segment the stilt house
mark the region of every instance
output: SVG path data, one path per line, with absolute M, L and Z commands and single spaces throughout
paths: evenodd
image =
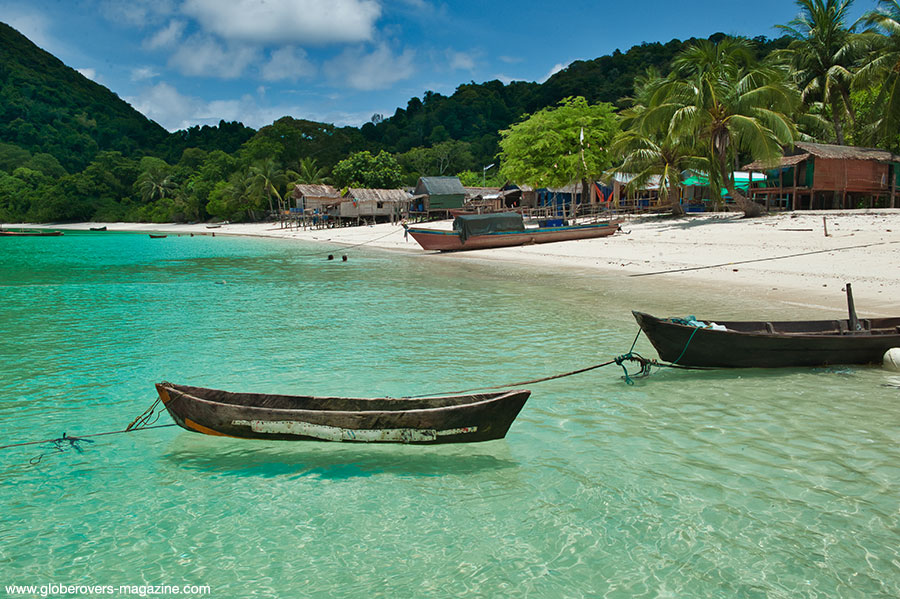
M 750 191 L 751 197 L 769 207 L 781 207 L 789 209 L 840 209 L 858 207 L 896 207 L 900 188 L 900 156 L 881 149 L 797 142 L 793 151 L 774 164 L 758 161 L 746 166 L 745 170 L 765 173 L 764 182 L 754 181 Z

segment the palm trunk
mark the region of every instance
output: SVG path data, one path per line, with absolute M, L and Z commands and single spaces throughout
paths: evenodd
M 845 141 L 843 125 L 838 108 L 838 101 L 835 99 L 832 103 L 832 118 L 836 136 L 836 141 L 837 145 L 844 145 Z
M 673 187 L 670 185 L 666 187 L 667 191 L 667 201 L 670 202 L 672 215 L 676 217 L 680 217 L 685 215 L 685 211 L 680 201 L 680 198 L 676 197 L 673 200 Z
M 763 207 L 745 196 L 737 189 L 728 163 L 727 148 L 727 144 L 719 142 L 716 146 L 718 150 L 717 155 L 720 171 L 723 177 L 726 188 L 740 210 L 744 213 L 744 217 L 750 218 L 761 216 L 765 211 Z

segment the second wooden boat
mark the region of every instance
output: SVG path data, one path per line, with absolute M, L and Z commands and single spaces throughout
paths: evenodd
M 168 235 L 160 234 L 149 234 L 149 237 L 152 239 L 157 239 L 166 238 L 167 236 Z
M 497 213 L 489 214 L 459 216 L 455 218 L 452 230 L 443 230 L 414 227 L 409 227 L 408 232 L 424 250 L 456 251 L 495 248 L 603 237 L 611 235 L 619 229 L 620 220 L 612 220 L 588 224 L 551 226 L 531 228 L 525 227 L 522 215 L 517 213 Z
M 211 435 L 261 439 L 426 444 L 477 442 L 503 438 L 530 395 L 527 390 L 425 398 L 356 398 L 299 396 L 232 392 L 163 382 L 156 385 L 159 397 L 176 423 L 187 430 Z
M 641 312 L 633 311 L 635 319 L 663 360 L 685 366 L 704 367 L 760 367 L 765 368 L 880 363 L 888 349 L 900 346 L 900 317 L 861 319 L 856 316 L 851 283 L 846 283 L 848 318 L 843 320 L 796 321 L 712 321 L 676 318 L 662 319 Z

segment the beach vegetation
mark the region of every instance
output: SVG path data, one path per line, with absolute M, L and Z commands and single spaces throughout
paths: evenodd
M 604 102 L 590 105 L 584 97 L 565 98 L 555 107 L 540 110 L 501 132 L 500 153 L 500 173 L 505 179 L 537 187 L 561 187 L 577 181 L 585 181 L 598 177 L 612 165 L 610 145 L 619 129 L 618 118 L 613 106 Z
M 683 51 L 673 62 L 673 71 L 665 82 L 655 89 L 640 120 L 649 129 L 665 128 L 673 143 L 683 143 L 700 148 L 700 154 L 708 160 L 710 189 L 715 201 L 721 201 L 721 189 L 725 188 L 746 217 L 762 214 L 762 207 L 743 195 L 735 186 L 734 171 L 743 160 L 776 161 L 793 142 L 797 134 L 795 125 L 790 117 L 799 102 L 799 91 L 789 83 L 787 70 L 774 63 L 757 61 L 747 40 L 727 38 L 719 42 L 703 41 Z
M 355 187 L 381 189 L 391 189 L 399 187 L 401 183 L 402 172 L 399 163 L 391 154 L 383 150 L 374 155 L 366 150 L 351 155 L 337 164 L 333 169 L 332 176 L 336 185 L 340 187 Z
M 796 0 L 801 13 L 787 24 L 777 26 L 793 40 L 788 47 L 775 53 L 773 58 L 783 58 L 791 68 L 791 76 L 799 90 L 801 99 L 806 107 L 816 106 L 829 117 L 833 128 L 834 141 L 839 145 L 844 145 L 846 136 L 845 128 L 855 120 L 850 94 L 854 66 L 862 53 L 864 46 L 861 38 L 853 34 L 848 24 L 848 13 L 855 0 Z
M 868 101 L 870 108 L 867 112 L 868 120 L 864 137 L 874 145 L 879 144 L 900 153 L 900 0 L 879 0 L 877 9 L 866 13 L 860 22 L 869 28 L 863 36 L 870 51 L 854 76 L 854 88 L 862 90 L 869 90 L 869 97 L 861 100 Z

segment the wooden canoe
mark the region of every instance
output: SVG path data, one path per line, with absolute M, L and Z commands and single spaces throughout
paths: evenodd
M 159 397 L 176 423 L 187 430 L 212 435 L 259 439 L 427 444 L 477 442 L 503 438 L 530 395 L 528 390 L 413 399 L 407 398 L 354 398 L 299 396 L 232 392 L 163 382 L 156 385 Z
M 165 238 L 168 236 L 164 234 L 149 234 L 149 237 L 152 239 L 158 239 Z
M 758 367 L 765 368 L 880 363 L 885 352 L 892 347 L 900 347 L 900 318 L 858 319 L 858 327 L 852 326 L 850 319 L 814 321 L 714 321 L 725 330 L 692 326 L 679 319 L 661 319 L 642 312 L 632 311 L 635 319 L 663 361 L 685 366 L 708 367 Z
M 424 250 L 455 251 L 497 248 L 604 237 L 614 234 L 619 228 L 620 221 L 613 220 L 605 222 L 577 225 L 531 228 L 520 231 L 501 231 L 471 236 L 464 240 L 457 230 L 442 230 L 410 227 L 408 232 Z
M 64 232 L 58 231 L 14 231 L 2 230 L 0 232 L 0 236 L 21 237 L 35 237 L 39 236 L 43 237 L 48 236 L 62 236 Z

